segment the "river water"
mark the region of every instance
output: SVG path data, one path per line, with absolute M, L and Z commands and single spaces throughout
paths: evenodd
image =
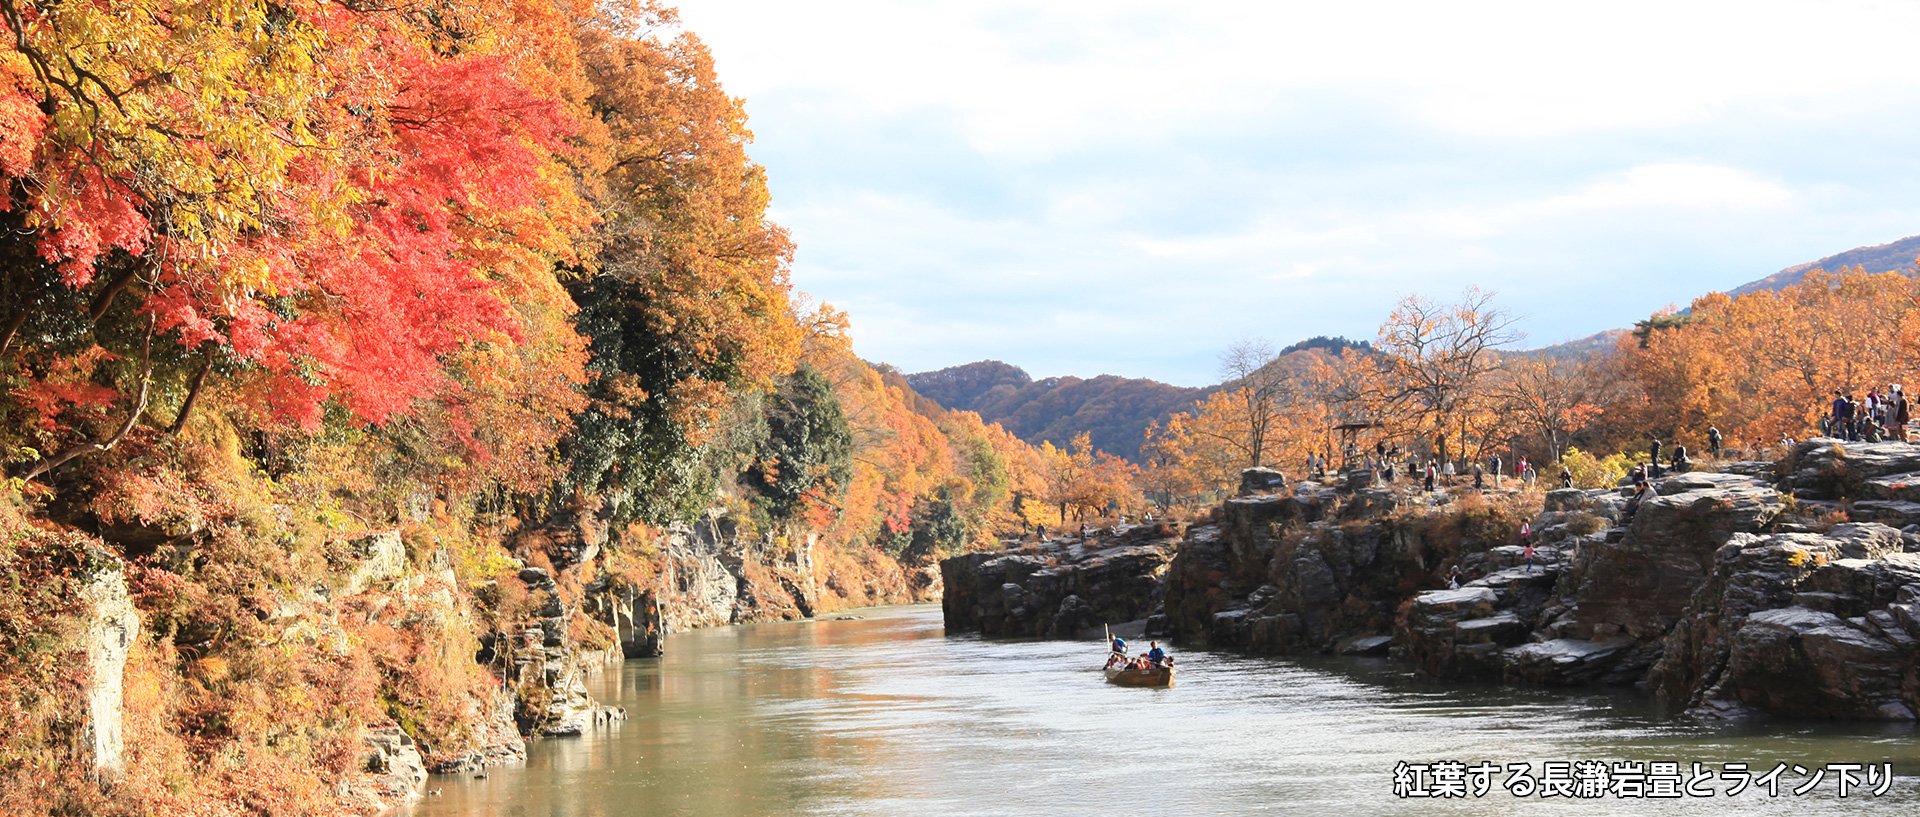
M 1920 735 L 1910 726 L 1778 722 L 1746 727 L 1709 727 L 1664 718 L 1635 693 L 1427 683 L 1381 658 L 1267 659 L 1183 650 L 1181 683 L 1171 690 L 1120 688 L 1103 683 L 1101 644 L 946 637 L 937 605 L 851 611 L 859 620 L 778 623 L 702 630 L 671 636 L 660 659 L 630 660 L 589 680 L 596 698 L 626 708 L 630 721 L 582 738 L 535 741 L 524 764 L 488 770 L 485 777 L 432 778 L 427 787 L 440 790 L 412 810 L 419 817 L 490 814 L 532 817 L 749 817 L 759 815 L 860 815 L 918 817 L 947 815 L 1510 814 L 1917 814 L 1920 804 Z M 1537 779 L 1548 761 L 1676 762 L 1685 778 L 1698 760 L 1709 775 L 1726 762 L 1746 762 L 1755 778 L 1786 762 L 1775 797 L 1757 785 L 1731 798 L 1732 778 L 1703 781 L 1717 796 L 1641 800 L 1610 794 L 1597 799 L 1518 797 L 1507 789 L 1508 773 L 1490 775 L 1487 795 L 1436 799 L 1398 799 L 1394 771 L 1399 762 L 1527 763 Z M 1839 798 L 1837 769 L 1802 796 L 1792 794 L 1829 763 L 1893 764 L 1893 785 L 1879 797 L 1862 786 Z M 1426 789 L 1433 776 L 1406 774 Z

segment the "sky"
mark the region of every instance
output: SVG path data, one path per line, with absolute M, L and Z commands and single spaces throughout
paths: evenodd
M 1455 301 L 1469 285 L 1492 291 L 1536 347 L 1580 338 L 1807 261 L 1920 233 L 1920 4 L 1863 2 L 1601 3 L 1481 2 L 930 2 L 923 0 L 681 0 L 682 23 L 712 49 L 723 86 L 744 101 L 773 193 L 772 217 L 795 237 L 794 287 L 850 312 L 856 352 L 912 373 L 993 358 L 1042 376 L 1117 374 L 1194 387 L 1218 381 L 1218 354 L 1239 339 L 1264 338 L 1279 346 L 1320 334 L 1371 340 L 1397 300 L 1412 295 Z

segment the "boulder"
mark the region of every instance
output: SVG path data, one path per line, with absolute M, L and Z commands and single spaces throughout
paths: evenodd
M 1849 559 L 1878 559 L 1889 554 L 1903 552 L 1905 548 L 1905 541 L 1901 531 L 1883 524 L 1870 523 L 1848 523 L 1835 525 L 1825 532 L 1824 537 L 1832 542 L 1841 557 Z
M 1287 478 L 1279 470 L 1264 466 L 1243 469 L 1240 474 L 1239 496 L 1248 496 L 1260 493 L 1279 491 L 1285 489 L 1288 483 Z
M 1717 552 L 1711 576 L 1697 589 L 1688 609 L 1665 637 L 1663 653 L 1650 672 L 1648 681 L 1656 697 L 1678 708 L 1698 708 L 1724 673 L 1732 648 L 1732 637 L 1754 613 L 1789 605 L 1821 561 L 1838 555 L 1838 543 L 1814 534 L 1778 534 L 1770 536 L 1738 534 Z
M 1507 681 L 1552 685 L 1579 685 L 1599 682 L 1611 671 L 1625 652 L 1636 643 L 1626 638 L 1596 641 L 1559 638 L 1512 647 L 1501 654 L 1502 676 Z
M 1878 500 L 1896 500 L 1910 502 L 1920 502 L 1920 471 L 1916 471 L 1877 477 L 1866 480 L 1862 488 L 1867 497 Z
M 1496 643 L 1505 646 L 1513 646 L 1526 641 L 1530 627 L 1518 616 L 1508 611 L 1484 618 L 1470 619 L 1456 623 L 1454 627 L 1456 644 Z
M 1771 488 L 1768 484 L 1756 482 L 1754 478 L 1746 475 L 1714 472 L 1689 472 L 1656 480 L 1653 484 L 1655 491 L 1660 495 L 1665 496 L 1683 493 L 1691 491 L 1750 488 L 1754 487 Z
M 1359 656 L 1387 656 L 1392 640 L 1391 636 L 1366 636 L 1353 639 L 1340 649 L 1340 654 Z
M 1877 522 L 1894 527 L 1906 527 L 1920 522 L 1920 502 L 1901 500 L 1859 500 L 1851 503 L 1847 510 L 1848 518 L 1857 521 Z
M 1663 638 L 1684 613 L 1714 564 L 1714 554 L 1736 534 L 1762 531 L 1779 513 L 1784 502 L 1775 490 L 1755 487 L 1692 490 L 1645 499 L 1626 534 L 1618 541 L 1596 545 L 1583 571 L 1584 579 L 1577 592 L 1579 599 L 1577 619 L 1585 637 L 1602 639 L 1622 635 L 1642 640 Z
M 1734 637 L 1727 669 L 1714 696 L 1770 713 L 1800 717 L 1894 720 L 1914 720 L 1913 709 L 1901 699 L 1903 670 L 1912 660 L 1903 661 L 1899 647 L 1832 614 L 1796 606 L 1763 611 L 1750 615 Z
M 1787 461 L 1792 468 L 1783 470 L 1796 496 L 1819 499 L 1832 499 L 1868 495 L 1872 489 L 1867 486 L 1870 481 L 1920 471 L 1920 446 L 1903 442 L 1854 443 L 1828 438 L 1815 438 L 1796 445 Z
M 1502 639 L 1511 637 L 1511 628 L 1520 624 L 1514 616 L 1495 616 L 1496 590 L 1486 587 L 1464 587 L 1459 589 L 1422 592 L 1413 599 L 1396 640 L 1404 644 L 1418 674 L 1442 678 L 1497 678 L 1499 673 L 1497 658 Z
M 361 770 L 373 776 L 372 785 L 379 800 L 390 805 L 401 805 L 420 798 L 420 789 L 429 774 L 417 743 L 399 727 L 390 724 L 367 729 L 362 736 Z
M 940 561 L 945 625 L 950 632 L 978 631 L 986 635 L 1072 638 L 1091 626 L 1146 619 L 1161 602 L 1174 542 L 1170 527 L 1137 525 L 1090 532 L 1089 538 L 1048 544 L 1035 553 L 967 553 Z

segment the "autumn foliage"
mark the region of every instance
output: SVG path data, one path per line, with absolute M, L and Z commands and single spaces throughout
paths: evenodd
M 969 414 L 945 412 L 851 352 L 844 313 L 795 297 L 787 277 L 793 242 L 767 215 L 768 178 L 752 160 L 744 102 L 725 93 L 709 50 L 656 2 L 366 4 L 333 2 L 86 3 L 0 0 L 0 573 L 21 588 L 0 605 L 0 708 L 19 728 L 0 740 L 0 796 L 11 808 L 72 813 L 325 813 L 368 810 L 362 739 L 369 729 L 399 727 L 434 761 L 478 750 L 502 669 L 475 663 L 483 642 L 536 614 L 515 573 L 523 563 L 556 571 L 558 593 L 579 605 L 587 582 L 657 583 L 662 530 L 712 512 L 729 514 L 743 546 L 786 557 L 807 542 L 829 607 L 925 596 L 933 558 L 1024 531 L 1051 506 L 1095 513 L 1126 500 L 1125 471 L 1081 446 L 1056 458 Z M 67 591 L 109 570 L 123 571 L 145 626 L 128 659 L 125 769 L 95 775 L 81 698 L 90 671 L 73 635 L 90 610 Z M 363 586 L 350 580 L 368 533 L 397 530 L 405 545 L 404 578 Z M 547 549 L 566 520 L 614 533 L 590 564 L 568 565 Z M 576 615 L 571 639 L 605 646 L 607 627 Z
M 1334 464 L 1379 464 L 1379 448 L 1398 448 L 1402 468 L 1408 458 L 1467 466 L 1499 456 L 1508 470 L 1523 456 L 1552 477 L 1563 468 L 1581 485 L 1609 482 L 1646 457 L 1653 439 L 1687 446 L 1696 458 L 1709 448 L 1708 429 L 1717 427 L 1727 456 L 1767 457 L 1781 453 L 1780 440 L 1813 437 L 1836 392 L 1864 398 L 1868 392 L 1913 382 L 1920 369 L 1911 364 L 1920 348 L 1920 285 L 1906 274 L 1814 271 L 1790 287 L 1733 297 L 1715 292 L 1695 300 L 1684 314 L 1670 309 L 1649 318 L 1611 347 L 1573 356 L 1518 351 L 1513 319 L 1486 293 L 1472 289 L 1452 303 L 1411 295 L 1386 318 L 1372 347 L 1304 360 L 1300 355 L 1267 357 L 1258 368 L 1242 365 L 1221 391 L 1149 429 L 1143 449 L 1142 487 L 1166 504 L 1217 496 L 1232 484 L 1239 468 L 1260 464 L 1302 474 L 1308 454 L 1321 453 Z M 1335 431 L 1342 423 L 1354 428 L 1350 439 Z

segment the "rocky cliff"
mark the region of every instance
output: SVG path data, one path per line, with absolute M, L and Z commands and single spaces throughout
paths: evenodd
M 1920 448 L 1904 443 L 1848 444 L 1822 439 L 1800 444 L 1780 463 L 1734 463 L 1723 473 L 1684 473 L 1659 480 L 1629 520 L 1625 511 L 1631 488 L 1453 496 L 1378 489 L 1336 490 L 1308 482 L 1274 494 L 1231 499 L 1186 533 L 1169 568 L 1164 610 L 1172 635 L 1187 643 L 1260 653 L 1389 651 L 1427 676 L 1545 684 L 1635 684 L 1697 717 L 1791 716 L 1909 720 L 1920 710 Z M 1537 549 L 1526 565 L 1519 530 L 1524 522 Z
M 1090 530 L 1079 536 L 1060 537 L 1003 551 L 966 554 L 943 560 L 940 565 L 944 588 L 943 609 L 948 632 L 978 631 L 988 635 L 1075 638 L 1099 633 L 1103 626 L 1143 621 L 1158 608 L 1177 531 L 1164 525 L 1124 525 L 1109 529 Z
M 861 565 L 820 560 L 818 535 L 804 528 L 747 535 L 722 511 L 712 509 L 692 524 L 671 526 L 648 546 L 655 552 L 653 574 L 639 581 L 594 570 L 592 564 L 578 570 L 585 583 L 583 607 L 589 615 L 615 629 L 621 654 L 629 658 L 661 655 L 661 638 L 670 633 L 727 624 L 800 619 L 844 608 L 929 601 L 941 594 L 940 575 L 935 568 L 903 566 L 889 559 L 870 559 Z

